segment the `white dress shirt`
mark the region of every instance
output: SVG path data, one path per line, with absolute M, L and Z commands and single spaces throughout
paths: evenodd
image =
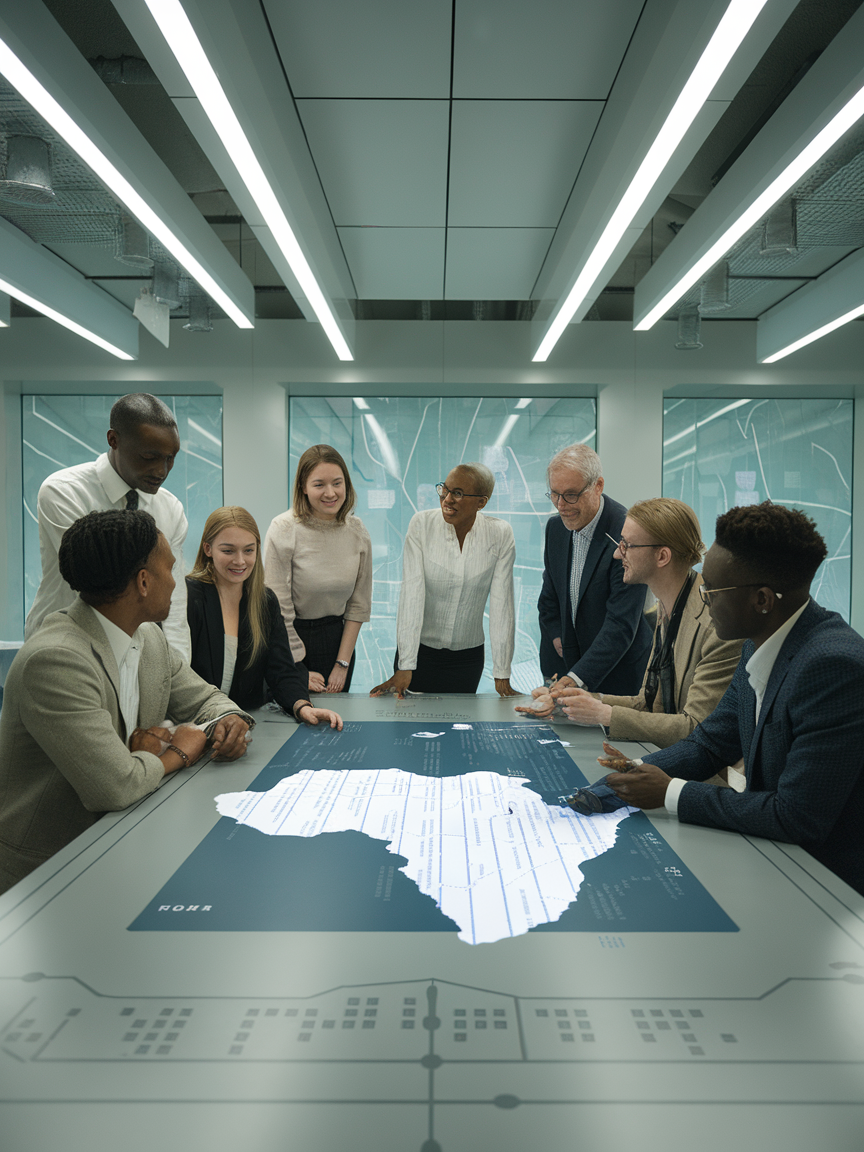
M 758 721 L 764 696 L 772 670 L 783 644 L 804 610 L 810 602 L 810 598 L 774 633 L 757 649 L 749 659 L 745 667 L 750 685 L 756 695 L 755 708 L 755 720 Z M 673 778 L 667 788 L 664 807 L 671 813 L 677 815 L 678 801 L 686 780 Z
M 513 573 L 515 542 L 511 526 L 504 520 L 478 513 L 474 524 L 465 537 L 461 551 L 454 526 L 446 522 L 438 508 L 417 512 L 408 525 L 403 554 L 403 573 L 397 620 L 397 642 L 400 670 L 416 670 L 419 643 L 438 649 L 463 650 L 484 644 L 483 615 L 489 600 L 489 631 L 495 678 L 509 678 L 514 647 L 515 629 Z
M 50 475 L 40 487 L 37 506 L 42 572 L 41 582 L 25 625 L 25 639 L 33 635 L 49 613 L 69 607 L 76 595 L 60 575 L 58 563 L 59 546 L 66 529 L 76 520 L 90 512 L 126 508 L 126 495 L 131 489 L 110 464 L 106 452 L 94 461 L 64 469 Z M 170 645 L 188 662 L 191 656 L 191 641 L 186 615 L 186 590 L 182 551 L 188 529 L 188 524 L 181 502 L 173 495 L 162 487 L 154 494 L 138 491 L 139 509 L 149 512 L 168 541 L 175 556 L 173 572 L 175 583 L 169 616 L 163 623 L 163 629 Z
M 140 697 L 138 676 L 141 646 L 140 630 L 138 628 L 131 637 L 117 625 L 100 613 L 98 609 L 94 609 L 94 614 L 104 630 L 119 670 L 119 700 L 120 708 L 126 728 L 126 742 L 127 746 L 132 733 L 138 726 L 138 720 Z

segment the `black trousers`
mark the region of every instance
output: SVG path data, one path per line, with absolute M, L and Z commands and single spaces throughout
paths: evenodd
M 417 666 L 412 675 L 409 691 L 439 694 L 471 694 L 476 693 L 483 672 L 485 655 L 483 644 L 473 648 L 462 650 L 436 649 L 421 644 L 418 649 Z M 398 668 L 398 651 L 394 663 L 394 673 Z
M 344 619 L 338 615 L 310 620 L 295 619 L 294 623 L 295 631 L 304 644 L 306 651 L 301 667 L 307 672 L 317 672 L 322 675 L 326 683 L 336 661 L 342 638 Z M 343 690 L 349 692 L 355 664 L 356 651 L 352 655 Z

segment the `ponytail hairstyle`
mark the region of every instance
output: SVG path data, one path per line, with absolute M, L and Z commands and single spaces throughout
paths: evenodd
M 224 506 L 212 512 L 206 522 L 193 569 L 188 578 L 215 585 L 215 571 L 212 559 L 205 551 L 205 544 L 211 546 L 216 537 L 227 528 L 236 527 L 253 535 L 257 544 L 255 564 L 250 574 L 244 582 L 242 595 L 245 599 L 252 642 L 245 667 L 251 667 L 265 649 L 267 642 L 266 620 L 268 615 L 266 589 L 264 581 L 260 533 L 256 522 L 249 512 L 238 506 Z

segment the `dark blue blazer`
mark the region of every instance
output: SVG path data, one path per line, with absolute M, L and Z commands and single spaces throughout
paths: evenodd
M 542 589 L 538 603 L 541 634 L 541 668 L 545 677 L 574 671 L 591 691 L 630 695 L 639 693 L 650 650 L 652 631 L 643 614 L 646 589 L 642 586 L 624 584 L 622 563 L 612 558 L 616 547 L 606 533 L 619 540 L 626 513 L 625 507 L 604 495 L 605 504 L 593 536 L 581 577 L 575 627 L 569 587 L 572 556 L 572 534 L 557 514 L 547 522 Z M 558 636 L 562 638 L 563 660 L 557 656 L 550 641 Z
M 291 715 L 298 700 L 308 700 L 308 679 L 294 662 L 277 597 L 271 589 L 266 588 L 267 602 L 267 644 L 250 668 L 247 664 L 252 636 L 247 614 L 245 590 L 241 600 L 238 634 L 238 654 L 231 685 L 226 695 L 242 708 L 249 710 L 261 707 L 269 697 L 267 687 L 276 702 Z M 187 577 L 187 616 L 191 637 L 191 667 L 205 681 L 218 687 L 221 683 L 224 658 L 224 628 L 218 592 L 215 585 Z
M 744 668 L 755 647 L 747 640 L 733 680 L 714 712 L 683 741 L 643 758 L 671 776 L 688 780 L 679 797 L 678 814 L 681 821 L 799 844 L 863 895 L 864 889 L 864 639 L 838 616 L 811 601 L 785 640 L 772 669 L 757 724 L 755 720 L 755 696 Z M 701 783 L 725 766 L 745 757 L 747 789 L 744 793 Z

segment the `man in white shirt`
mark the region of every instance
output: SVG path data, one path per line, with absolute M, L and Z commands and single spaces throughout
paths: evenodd
M 75 597 L 58 568 L 58 554 L 63 534 L 74 521 L 91 511 L 143 509 L 152 515 L 175 556 L 175 590 L 163 628 L 170 644 L 188 662 L 192 652 L 186 614 L 186 589 L 181 551 L 189 526 L 180 500 L 161 488 L 181 447 L 175 418 L 164 402 L 149 394 L 129 394 L 113 404 L 107 436 L 108 450 L 94 461 L 63 469 L 50 475 L 40 487 L 37 504 L 42 570 L 41 582 L 25 625 L 25 640 L 34 635 L 48 614 L 69 606 Z
M 860 848 L 864 818 L 864 640 L 835 613 L 826 611 L 809 598 L 810 583 L 828 551 L 813 522 L 801 512 L 768 503 L 733 509 L 718 518 L 715 542 L 705 558 L 702 587 L 719 639 L 746 639 L 736 674 L 717 708 L 684 740 L 648 756 L 629 771 L 613 773 L 605 779 L 621 803 L 647 809 L 664 807 L 681 821 L 799 844 L 858 891 L 864 893 L 864 855 Z M 706 783 L 715 772 L 744 756 L 747 786 L 743 792 Z
M 174 587 L 172 551 L 149 513 L 114 510 L 89 514 L 71 525 L 60 544 L 59 567 L 65 581 L 80 594 L 67 609 L 51 614 L 17 654 L 6 681 L 0 724 L 0 892 L 5 891 L 95 822 L 104 812 L 122 810 L 155 789 L 165 774 L 195 763 L 208 741 L 204 730 L 188 724 L 209 725 L 213 753 L 226 760 L 244 755 L 250 718 L 223 694 L 200 678 L 170 647 L 158 624 L 168 613 Z M 180 725 L 174 733 L 158 726 L 167 718 Z

